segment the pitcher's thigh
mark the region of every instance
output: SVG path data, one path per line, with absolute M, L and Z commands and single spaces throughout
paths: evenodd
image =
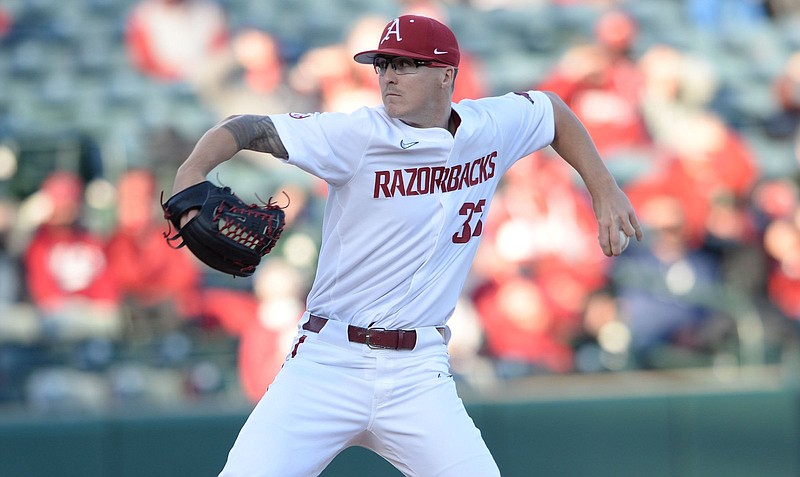
M 229 454 L 227 463 L 219 477 L 306 477 L 319 475 L 353 436 L 363 428 L 362 417 L 357 414 L 359 408 L 354 405 L 356 384 L 335 379 L 331 376 L 321 380 L 325 366 L 317 363 L 290 360 L 284 367 L 244 424 Z M 348 403 L 343 389 L 351 390 Z
M 408 476 L 421 477 L 495 477 L 500 475 L 498 468 L 479 431 L 465 409 L 462 401 L 457 395 L 453 378 L 443 376 L 439 382 L 423 384 L 417 391 L 408 393 L 407 399 L 396 403 L 397 409 L 383 409 L 381 413 L 381 426 L 378 434 L 379 446 L 376 450 Z

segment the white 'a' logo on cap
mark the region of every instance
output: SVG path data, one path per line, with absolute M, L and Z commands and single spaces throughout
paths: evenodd
M 388 28 L 384 37 L 381 41 L 381 44 L 389 39 L 391 35 L 395 36 L 397 43 L 402 41 L 400 34 L 400 21 L 397 17 Z

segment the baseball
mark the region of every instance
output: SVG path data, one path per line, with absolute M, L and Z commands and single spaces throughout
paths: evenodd
M 620 252 L 621 252 L 625 251 L 629 244 L 630 240 L 630 238 L 626 235 L 624 231 L 620 229 L 619 231 L 621 246 Z

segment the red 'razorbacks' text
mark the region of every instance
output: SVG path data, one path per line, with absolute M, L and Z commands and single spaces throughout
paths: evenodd
M 496 151 L 469 162 L 448 167 L 440 166 L 375 171 L 374 193 L 373 198 L 391 198 L 397 196 L 411 196 L 432 194 L 438 191 L 447 192 L 458 190 L 479 184 L 494 177 L 495 173 L 495 163 L 494 159 L 497 155 Z

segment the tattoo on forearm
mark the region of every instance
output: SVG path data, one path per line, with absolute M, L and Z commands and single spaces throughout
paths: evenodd
M 284 159 L 288 159 L 288 153 L 283 143 L 280 138 L 272 120 L 268 116 L 252 115 L 240 115 L 227 118 L 221 125 L 231 133 L 235 139 L 239 148 L 261 152 L 270 153 L 275 156 Z

